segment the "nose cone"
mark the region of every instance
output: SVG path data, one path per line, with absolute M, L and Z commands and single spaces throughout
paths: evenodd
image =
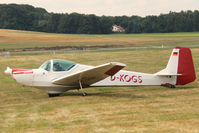
M 12 75 L 12 68 L 11 70 L 8 66 L 7 69 L 3 72 L 8 75 Z

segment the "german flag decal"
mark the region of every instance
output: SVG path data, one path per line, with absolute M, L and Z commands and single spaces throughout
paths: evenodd
M 173 56 L 178 56 L 178 52 L 173 52 Z

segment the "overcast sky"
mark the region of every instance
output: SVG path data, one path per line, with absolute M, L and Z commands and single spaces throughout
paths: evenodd
M 153 15 L 158 15 L 161 13 L 167 13 L 170 11 L 174 11 L 178 12 L 182 10 L 199 10 L 199 0 L 0 0 L 0 3 L 3 4 L 13 3 L 22 4 L 28 4 L 32 5 L 36 7 L 40 7 L 45 8 L 48 12 L 61 13 L 70 13 L 74 12 L 88 14 L 95 14 L 99 16 L 103 15 L 110 16 L 120 16 L 125 15 L 129 16 L 136 15 L 140 16 Z

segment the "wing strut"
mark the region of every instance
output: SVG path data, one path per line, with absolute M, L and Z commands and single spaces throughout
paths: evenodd
M 79 84 L 80 88 L 81 91 L 83 96 L 86 96 L 87 95 L 83 90 L 81 82 L 81 80 L 79 80 Z

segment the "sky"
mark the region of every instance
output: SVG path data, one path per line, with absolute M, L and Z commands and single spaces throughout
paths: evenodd
M 0 0 L 0 4 L 7 4 L 11 3 L 20 4 L 27 4 L 31 5 L 35 7 L 40 7 L 45 8 L 48 12 L 61 13 L 70 13 L 75 12 L 85 14 L 95 14 L 98 16 L 103 16 L 101 15 L 110 16 L 120 16 L 124 15 L 129 16 L 136 15 L 144 17 L 144 16 L 153 15 L 158 15 L 162 13 L 164 14 L 170 12 L 168 11 L 179 12 L 182 10 L 190 10 L 194 11 L 195 10 L 199 10 L 199 0 Z

